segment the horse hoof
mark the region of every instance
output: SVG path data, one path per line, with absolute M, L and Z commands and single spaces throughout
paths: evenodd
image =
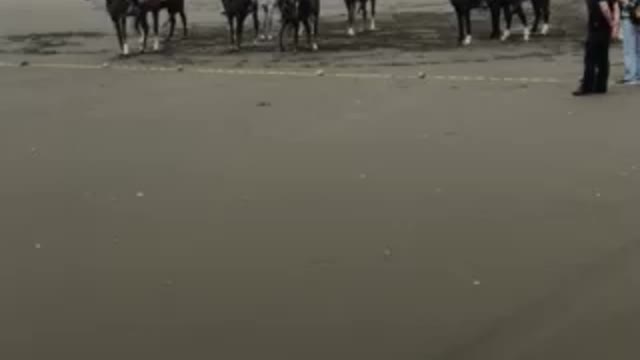
M 510 36 L 510 32 L 509 30 L 505 30 L 502 35 L 500 39 L 500 40 L 504 42 L 504 41 L 508 40 L 508 39 Z
M 121 51 L 121 55 L 123 56 L 127 56 L 131 53 L 130 52 L 128 44 L 124 44 Z
M 541 35 L 547 35 L 549 31 L 549 25 L 547 24 L 543 24 L 543 25 L 540 32 Z
M 153 51 L 156 52 L 160 50 L 160 41 L 159 39 L 155 39 L 153 45 Z
M 347 31 L 347 35 L 351 37 L 355 36 L 355 32 L 354 28 L 350 27 L 349 27 Z
M 313 43 L 312 46 L 312 51 L 318 51 L 319 48 L 318 47 L 317 43 Z
M 373 31 L 377 30 L 376 25 L 375 19 L 371 19 L 369 30 L 372 31 Z
M 529 29 L 527 28 L 525 28 L 523 34 L 523 40 L 526 42 L 530 40 L 530 34 L 531 34 Z
M 472 40 L 472 39 L 471 35 L 467 35 L 464 39 L 462 43 L 463 46 L 467 46 L 471 44 Z

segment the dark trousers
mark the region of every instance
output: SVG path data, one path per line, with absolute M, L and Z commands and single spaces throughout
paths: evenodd
M 589 92 L 604 93 L 607 91 L 609 72 L 609 52 L 611 37 L 611 32 L 605 29 L 600 31 L 590 31 L 585 46 L 584 69 L 584 73 L 582 81 L 582 91 Z

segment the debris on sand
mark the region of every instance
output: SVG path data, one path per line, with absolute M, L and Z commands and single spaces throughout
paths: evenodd
M 25 60 L 23 62 L 22 60 L 19 64 L 20 67 L 26 67 L 30 65 L 30 62 Z
M 176 70 L 179 72 L 183 72 L 184 71 L 184 67 L 182 66 L 178 66 Z
M 359 178 L 363 180 L 367 178 L 367 174 L 363 173 L 362 172 L 359 176 Z
M 259 107 L 271 107 L 271 103 L 267 101 L 261 101 L 259 102 L 258 102 L 256 106 Z
M 145 196 L 144 192 L 140 191 L 136 193 L 136 197 L 141 198 Z
M 426 77 L 426 73 L 424 72 L 419 72 L 418 74 L 418 78 L 421 79 L 425 79 Z
M 316 76 L 320 76 L 320 77 L 325 75 L 324 70 L 320 69 L 318 69 L 315 73 Z
M 35 249 L 41 249 L 41 247 L 42 247 L 40 243 L 35 243 L 37 244 L 34 244 Z
M 480 281 L 478 280 L 474 280 L 473 283 L 474 286 L 478 286 L 480 285 Z
M 383 250 L 383 253 L 385 260 L 389 260 L 392 256 L 392 249 L 389 247 L 388 247 Z

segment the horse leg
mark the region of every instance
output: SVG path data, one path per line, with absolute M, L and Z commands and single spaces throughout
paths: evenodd
M 307 44 L 312 51 L 315 51 L 314 47 L 312 43 L 312 38 L 311 25 L 310 25 L 308 17 L 302 21 L 304 29 L 306 36 Z
M 245 19 L 248 14 L 244 13 L 237 17 L 236 32 L 236 40 L 237 44 L 236 45 L 238 50 L 239 50 L 242 44 L 244 25 Z
M 471 7 L 466 7 L 468 8 L 464 9 L 463 16 L 465 24 L 465 37 L 463 41 L 463 45 L 470 45 L 472 40 L 471 17 Z
M 181 21 L 183 28 L 183 37 L 187 37 L 189 32 L 188 30 L 188 26 L 186 14 L 186 13 L 183 7 L 178 13 L 179 13 L 181 20 Z
M 542 7 L 543 25 L 541 32 L 542 36 L 547 34 L 549 30 L 550 10 L 550 0 L 541 0 L 542 2 L 541 9 Z
M 456 18 L 458 23 L 458 41 L 461 45 L 464 39 L 464 32 L 465 34 L 464 26 L 462 10 L 460 6 L 461 5 L 455 5 L 454 8 L 456 14 Z
M 122 40 L 123 45 L 122 46 L 122 53 L 125 57 L 129 55 L 129 48 L 127 35 L 126 22 L 127 20 L 126 15 L 119 20 L 120 24 Z
M 112 20 L 115 28 L 118 42 L 119 46 L 120 52 L 123 53 L 123 48 L 124 44 L 121 27 L 120 26 L 120 20 L 116 18 L 113 18 Z
M 259 9 L 256 4 L 256 6 L 252 14 L 253 23 L 254 27 L 255 38 L 255 42 L 257 42 L 260 34 L 260 30 L 259 13 Z
M 140 20 L 140 23 L 142 27 L 142 33 L 143 31 L 141 46 L 141 50 L 140 48 L 141 53 L 144 53 L 146 49 L 148 40 L 149 30 L 149 26 L 148 21 L 145 12 L 143 16 Z
M 355 36 L 355 32 L 353 27 L 354 23 L 355 11 L 355 1 L 357 0 L 345 0 L 345 3 L 347 7 L 348 15 L 348 27 L 347 34 L 350 36 Z
M 230 44 L 232 48 L 235 48 L 235 40 L 236 40 L 235 36 L 234 17 L 231 15 L 227 13 L 227 17 L 229 28 L 229 30 Z
M 509 5 L 507 1 L 502 7 L 504 13 L 505 19 L 505 29 L 502 34 L 501 41 L 506 41 L 510 37 L 510 33 L 512 21 L 512 15 L 510 7 L 510 3 Z
M 312 42 L 311 47 L 312 51 L 318 51 L 317 37 L 318 33 L 318 15 L 313 15 L 313 20 L 312 27 L 313 25 L 312 34 Z
M 537 33 L 538 31 L 539 22 L 542 14 L 541 1 L 539 0 L 531 0 L 532 5 L 534 12 L 534 20 L 532 25 L 531 30 L 533 33 Z
M 491 14 L 492 30 L 490 37 L 492 39 L 496 39 L 500 37 L 500 19 L 501 13 L 499 0 L 488 0 L 490 1 L 489 5 Z
M 366 3 L 366 0 L 360 0 L 360 8 L 362 12 L 362 18 L 363 22 L 361 30 L 363 33 L 366 29 L 366 26 L 368 18 Z
M 169 11 L 168 12 L 169 18 L 168 23 L 169 21 L 169 33 L 167 39 L 168 40 L 174 39 L 173 38 L 175 34 L 176 22 L 176 12 L 171 10 Z
M 375 20 L 376 12 L 376 0 L 370 0 L 371 12 L 371 17 L 369 29 L 372 31 L 375 31 L 376 29 L 376 24 Z
M 266 9 L 265 16 L 265 36 L 267 40 L 270 40 L 274 37 L 272 36 L 273 30 L 273 18 L 275 9 L 275 5 L 268 5 Z
M 297 51 L 299 39 L 300 27 L 300 22 L 297 18 L 294 22 L 294 52 L 298 52 Z
M 526 15 L 523 10 L 522 5 L 519 1 L 517 5 L 514 10 L 515 10 L 516 14 L 519 18 L 523 26 L 523 40 L 525 41 L 529 41 L 530 37 L 530 30 L 528 26 L 528 23 Z
M 160 49 L 159 27 L 159 10 L 154 10 L 152 14 L 153 20 L 154 39 L 153 44 L 153 51 L 159 51 Z

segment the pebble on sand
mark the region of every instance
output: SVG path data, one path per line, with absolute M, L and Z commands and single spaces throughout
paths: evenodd
M 478 286 L 480 285 L 480 281 L 478 280 L 474 280 L 473 283 L 474 286 Z
M 34 244 L 35 249 L 41 249 L 41 247 L 42 247 L 40 243 L 35 243 L 37 244 Z
M 425 79 L 426 77 L 426 73 L 424 72 L 419 72 L 418 74 L 418 78 L 421 79 Z
M 177 69 L 178 72 L 182 72 L 184 71 L 184 67 L 182 66 L 178 66 Z
M 315 73 L 316 76 L 323 76 L 325 75 L 324 70 L 320 69 L 318 69 Z
M 145 196 L 144 192 L 140 191 L 136 193 L 136 197 L 141 198 Z
M 25 67 L 30 65 L 30 62 L 25 60 L 23 61 L 21 61 L 19 65 L 21 66 L 19 67 Z

